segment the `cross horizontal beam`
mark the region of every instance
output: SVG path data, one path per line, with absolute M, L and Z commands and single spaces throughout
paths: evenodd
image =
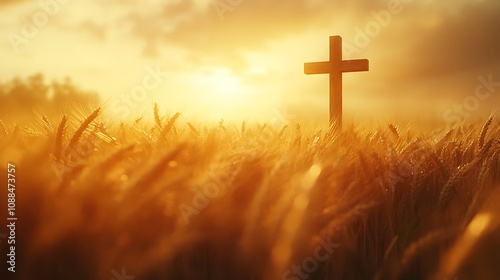
M 312 74 L 329 74 L 330 86 L 330 97 L 329 112 L 331 125 L 337 129 L 341 129 L 342 123 L 342 77 L 344 72 L 354 72 L 369 71 L 369 62 L 367 59 L 347 60 L 342 60 L 342 38 L 339 36 L 330 36 L 330 40 L 329 61 L 309 63 L 304 63 L 304 73 L 309 75 Z
M 356 60 L 349 60 L 341 62 L 341 72 L 356 72 L 369 71 L 369 59 L 358 59 Z M 308 75 L 315 74 L 327 74 L 333 72 L 333 67 L 331 62 L 325 61 L 326 62 L 305 63 L 304 68 L 304 73 Z

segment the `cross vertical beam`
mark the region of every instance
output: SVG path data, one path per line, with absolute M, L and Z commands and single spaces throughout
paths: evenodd
M 330 100 L 329 109 L 330 123 L 332 124 L 336 122 L 337 126 L 341 129 L 342 121 L 342 75 L 341 65 L 342 59 L 342 38 L 339 36 L 331 36 L 330 39 L 330 54 L 329 52 L 331 66 L 330 75 Z
M 304 65 L 304 70 L 305 74 L 329 74 L 330 84 L 329 109 L 330 124 L 333 125 L 340 129 L 342 125 L 342 74 L 345 72 L 352 72 L 369 71 L 369 62 L 367 59 L 355 60 L 342 60 L 342 38 L 339 36 L 331 36 L 330 39 L 329 61 L 324 62 L 306 63 Z

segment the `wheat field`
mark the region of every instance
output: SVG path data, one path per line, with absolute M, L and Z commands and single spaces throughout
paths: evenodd
M 435 130 L 414 125 L 390 125 L 372 129 L 350 126 L 341 131 L 333 131 L 326 127 L 308 127 L 293 123 L 280 127 L 269 124 L 197 124 L 186 121 L 180 113 L 165 115 L 156 104 L 151 112 L 153 123 L 140 119 L 123 123 L 113 123 L 102 117 L 103 107 L 77 116 L 64 115 L 52 119 L 42 115 L 34 116 L 35 121 L 25 124 L 0 122 L 0 161 L 2 178 L 7 172 L 7 163 L 17 166 L 17 210 L 16 274 L 1 271 L 2 279 L 377 279 L 498 279 L 500 272 L 500 158 L 500 123 L 493 117 L 482 123 Z M 6 188 L 1 189 L 1 198 L 7 197 Z M 0 247 L 5 252 L 7 243 L 1 242 Z M 2 252 L 1 260 L 4 264 L 7 258 Z M 3 221 L 7 214 L 2 210 Z

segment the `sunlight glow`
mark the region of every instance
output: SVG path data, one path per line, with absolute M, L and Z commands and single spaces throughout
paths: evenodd
M 240 78 L 235 76 L 227 69 L 216 69 L 212 75 L 207 77 L 207 81 L 211 90 L 213 96 L 218 102 L 222 102 L 232 104 L 236 103 L 239 96 L 243 91 Z
M 478 214 L 469 225 L 468 230 L 469 233 L 475 236 L 479 236 L 486 229 L 489 224 L 491 220 L 491 214 L 487 213 L 485 214 Z
M 251 114 L 258 109 L 258 104 L 256 104 L 256 99 L 252 98 L 251 87 L 243 83 L 242 79 L 236 75 L 231 70 L 224 68 L 211 68 L 204 69 L 193 78 L 193 82 L 201 105 L 201 111 L 205 117 L 212 119 L 223 118 L 235 118 Z

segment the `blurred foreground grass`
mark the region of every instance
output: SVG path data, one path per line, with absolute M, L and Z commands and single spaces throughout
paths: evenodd
M 480 124 L 424 133 L 422 128 L 389 126 L 372 130 L 350 127 L 340 132 L 332 132 L 324 127 L 306 128 L 296 124 L 280 127 L 244 123 L 238 127 L 222 123 L 205 126 L 182 122 L 179 115 L 161 116 L 155 105 L 153 122 L 108 123 L 100 119 L 101 108 L 78 118 L 62 116 L 56 121 L 40 116 L 31 124 L 0 124 L 0 174 L 6 179 L 7 163 L 15 163 L 17 180 L 16 195 L 17 230 L 16 250 L 17 272 L 13 274 L 2 268 L 2 279 L 111 279 L 124 272 L 138 280 L 151 279 L 455 279 L 498 279 L 500 272 L 500 195 L 500 125 L 494 118 Z M 7 189 L 2 187 L 0 198 L 7 201 Z M 7 242 L 1 242 L 1 252 L 7 252 Z M 0 259 L 5 266 L 7 255 L 2 253 Z

